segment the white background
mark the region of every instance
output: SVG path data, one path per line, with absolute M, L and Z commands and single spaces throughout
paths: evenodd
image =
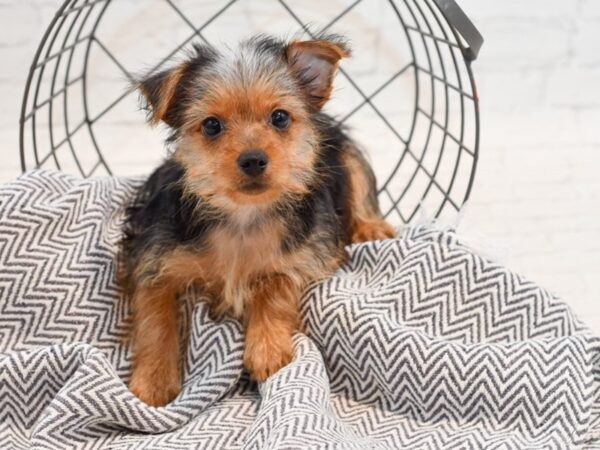
M 460 4 L 485 37 L 486 41 L 478 59 L 473 65 L 481 100 L 481 141 L 479 166 L 471 201 L 460 228 L 466 236 L 512 268 L 561 295 L 594 330 L 600 332 L 600 139 L 600 0 L 460 0 Z M 0 0 L 0 182 L 16 177 L 20 170 L 18 156 L 18 122 L 25 79 L 37 44 L 60 2 L 56 0 Z M 131 172 L 138 170 L 132 162 Z

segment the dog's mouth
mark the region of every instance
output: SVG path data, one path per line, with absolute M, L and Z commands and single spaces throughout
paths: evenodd
M 260 181 L 253 181 L 244 184 L 240 186 L 240 191 L 245 194 L 250 195 L 257 195 L 262 193 L 268 190 L 269 186 L 267 183 Z
M 275 183 L 270 180 L 262 178 L 263 179 L 244 180 L 240 180 L 236 186 L 228 192 L 228 197 L 235 203 L 242 205 L 264 205 L 269 204 L 276 200 L 280 195 L 280 191 Z

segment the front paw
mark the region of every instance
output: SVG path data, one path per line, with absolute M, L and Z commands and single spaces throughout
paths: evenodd
M 244 353 L 244 366 L 249 372 L 252 379 L 259 382 L 263 382 L 272 375 L 291 362 L 293 355 L 293 345 L 290 337 L 283 340 L 277 343 L 270 343 L 267 341 L 259 341 L 251 343 L 246 342 L 246 347 Z
M 376 240 L 381 240 L 394 237 L 396 233 L 395 229 L 390 225 L 381 219 L 375 219 L 371 220 L 366 220 L 355 223 L 353 227 L 351 239 L 353 243 L 357 243 Z
M 159 370 L 152 374 L 139 370 L 134 370 L 129 386 L 132 393 L 147 405 L 157 407 L 164 406 L 176 398 L 181 389 L 181 385 L 178 374 L 161 374 Z

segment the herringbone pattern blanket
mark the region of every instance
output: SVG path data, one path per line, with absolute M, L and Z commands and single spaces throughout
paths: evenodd
M 184 353 L 185 386 L 179 397 L 166 408 L 154 409 L 139 402 L 126 388 L 131 356 L 126 341 L 129 319 L 127 303 L 119 298 L 114 279 L 114 260 L 124 209 L 140 180 L 112 178 L 83 180 L 59 173 L 37 171 L 0 188 L 0 449 L 142 449 L 234 448 L 253 449 L 327 448 L 348 449 L 552 449 L 591 448 L 600 436 L 600 340 L 573 316 L 565 304 L 542 288 L 467 248 L 455 233 L 420 227 L 405 230 L 397 239 L 352 246 L 349 260 L 332 278 L 312 286 L 303 297 L 302 310 L 306 334 L 297 334 L 295 360 L 259 387 L 249 382 L 241 367 L 243 340 L 239 325 L 235 321 L 211 322 L 201 298 L 191 292 L 180 301 L 187 344 Z

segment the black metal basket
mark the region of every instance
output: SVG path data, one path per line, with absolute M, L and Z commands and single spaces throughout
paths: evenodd
M 481 36 L 453 0 L 307 0 L 300 2 L 289 0 L 145 0 L 141 3 L 124 0 L 65 0 L 39 43 L 26 85 L 20 123 L 20 148 L 22 169 L 55 168 L 88 176 L 103 174 L 133 174 L 151 170 L 163 154 L 161 131 L 151 130 L 144 123 L 144 114 L 137 109 L 137 96 L 127 88 L 134 72 L 147 71 L 149 62 L 159 61 L 150 67 L 156 71 L 197 38 L 214 46 L 225 37 L 234 41 L 259 31 L 279 35 L 302 29 L 307 37 L 313 31 L 329 30 L 346 34 L 353 44 L 355 58 L 342 64 L 334 98 L 326 108 L 342 122 L 349 124 L 357 140 L 368 150 L 379 181 L 378 189 L 383 212 L 393 222 L 409 223 L 422 205 L 430 216 L 456 213 L 470 195 L 478 156 L 479 116 L 477 95 L 471 67 L 482 43 Z

